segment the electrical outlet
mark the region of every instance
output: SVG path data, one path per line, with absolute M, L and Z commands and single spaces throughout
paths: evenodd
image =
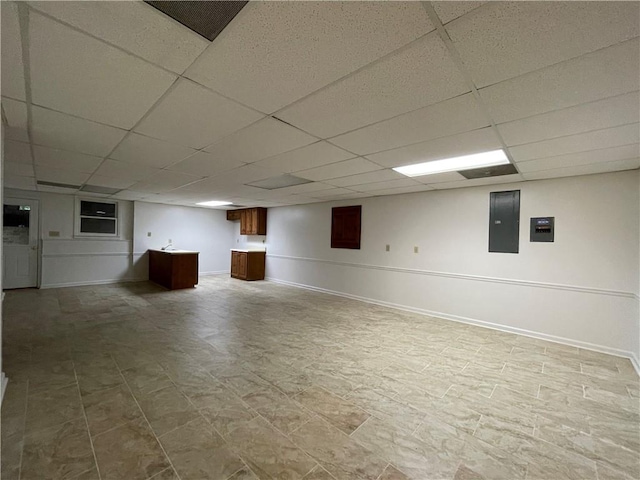
M 390 245 L 387 244 L 386 247 L 386 251 L 389 252 L 390 250 Z
M 414 246 L 414 253 L 417 253 L 415 254 L 419 253 L 419 248 L 418 246 Z
M 152 232 L 147 232 L 147 236 L 150 237 L 152 236 Z

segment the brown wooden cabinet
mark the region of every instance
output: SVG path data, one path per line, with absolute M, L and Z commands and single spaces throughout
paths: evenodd
M 265 276 L 265 261 L 266 253 L 262 251 L 231 250 L 231 277 L 246 280 L 263 280 Z
M 242 235 L 266 235 L 266 222 L 267 212 L 266 208 L 251 208 L 242 210 L 240 220 L 241 224 L 240 229 Z
M 257 207 L 230 211 L 232 210 L 227 211 L 227 221 L 240 220 L 240 233 L 243 235 L 266 235 L 267 231 L 267 209 Z
M 226 213 L 226 217 L 228 221 L 235 221 L 240 220 L 242 210 L 237 209 L 235 210 L 227 210 Z
M 198 283 L 198 252 L 172 251 L 149 250 L 149 280 L 171 290 L 177 289 L 192 288 Z

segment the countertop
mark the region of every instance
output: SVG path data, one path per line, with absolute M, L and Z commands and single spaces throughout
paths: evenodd
M 171 250 L 151 249 L 148 250 L 158 252 L 174 255 L 185 254 L 198 254 L 201 253 L 197 251 L 179 250 L 181 249 Z
M 266 249 L 252 248 L 245 249 L 239 248 L 232 248 L 231 251 L 242 252 L 259 252 L 266 253 Z

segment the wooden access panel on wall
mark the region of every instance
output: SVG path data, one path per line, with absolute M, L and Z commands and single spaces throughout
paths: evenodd
M 361 205 L 356 206 L 338 207 L 332 208 L 331 241 L 331 248 L 360 249 L 361 231 Z

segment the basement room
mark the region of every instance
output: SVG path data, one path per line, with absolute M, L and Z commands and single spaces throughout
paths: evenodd
M 17 480 L 640 480 L 640 1 L 1 1 L 1 191 L 2 198 L 1 405 L 1 479 Z

